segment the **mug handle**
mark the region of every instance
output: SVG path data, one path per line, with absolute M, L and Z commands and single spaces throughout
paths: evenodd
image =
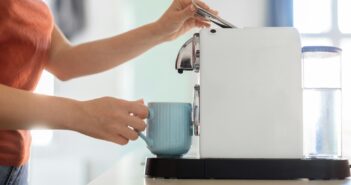
M 149 138 L 147 138 L 147 136 L 141 132 L 138 132 L 139 137 L 140 137 L 145 141 L 149 148 L 150 147 L 153 145 L 153 141 Z M 146 118 L 151 119 L 152 119 L 152 118 L 154 114 L 152 109 L 150 108 L 148 108 L 148 117 Z
M 143 139 L 146 143 L 148 147 L 151 147 L 153 142 L 151 142 L 153 141 L 145 136 L 147 135 L 142 134 L 144 133 L 138 132 L 139 137 Z

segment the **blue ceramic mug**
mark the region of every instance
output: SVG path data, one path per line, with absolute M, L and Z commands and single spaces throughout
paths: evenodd
M 192 129 L 191 112 L 192 108 L 190 103 L 153 102 L 148 104 L 149 111 L 149 115 L 147 121 L 146 135 L 139 133 L 139 135 L 147 144 L 148 148 L 151 152 L 159 157 L 178 157 L 188 152 L 190 148 L 191 144 Z

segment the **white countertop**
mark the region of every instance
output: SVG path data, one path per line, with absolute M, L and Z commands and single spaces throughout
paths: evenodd
M 226 185 L 318 185 L 351 185 L 351 179 L 341 180 L 327 180 L 323 181 L 319 180 L 309 180 L 305 179 L 299 180 L 272 180 L 274 181 L 266 180 L 192 180 L 170 179 L 161 179 L 149 178 L 144 176 L 144 163 L 141 161 L 136 161 L 131 159 L 131 160 L 126 159 L 113 166 L 113 167 L 105 172 L 97 178 L 90 182 L 88 185 L 165 185 L 163 184 L 170 185 Z
M 88 184 L 91 185 L 165 185 L 163 184 L 170 185 L 224 185 L 351 185 L 351 179 L 341 180 L 327 180 L 325 181 L 315 180 L 309 181 L 311 180 L 276 180 L 272 181 L 268 180 L 191 180 L 169 179 L 158 179 L 148 178 L 143 176 L 143 169 L 133 169 L 127 168 L 125 171 L 120 168 L 116 168 L 114 167 L 109 170 Z
M 111 168 L 89 183 L 88 185 L 165 185 L 231 185 L 351 185 L 351 178 L 343 180 L 327 180 L 323 181 L 319 180 L 309 180 L 305 179 L 299 180 L 236 180 L 192 180 L 170 179 L 158 179 L 145 177 L 144 172 L 145 162 L 145 158 L 150 156 L 148 153 L 146 148 L 142 147 L 137 147 L 133 150 L 130 150 L 129 153 L 119 160 L 119 162 L 115 164 L 111 164 Z M 192 156 L 196 156 L 197 151 L 192 148 L 187 155 L 191 157 Z

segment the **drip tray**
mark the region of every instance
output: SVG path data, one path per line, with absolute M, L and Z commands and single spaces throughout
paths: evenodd
M 196 179 L 274 179 L 299 179 L 303 178 L 312 179 L 321 179 L 325 180 L 330 179 L 344 179 L 350 176 L 350 167 L 347 159 L 342 159 L 212 159 L 170 158 L 147 158 L 145 170 L 145 175 L 154 178 Z

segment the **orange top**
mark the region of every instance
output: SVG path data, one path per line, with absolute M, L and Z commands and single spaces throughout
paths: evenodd
M 52 17 L 48 8 L 41 0 L 0 0 L 0 83 L 7 86 L 28 91 L 33 91 L 48 60 L 48 50 L 50 45 L 51 33 L 53 29 L 53 22 Z M 29 131 L 21 130 L 0 130 L 0 165 L 19 166 L 28 162 L 31 139 Z

